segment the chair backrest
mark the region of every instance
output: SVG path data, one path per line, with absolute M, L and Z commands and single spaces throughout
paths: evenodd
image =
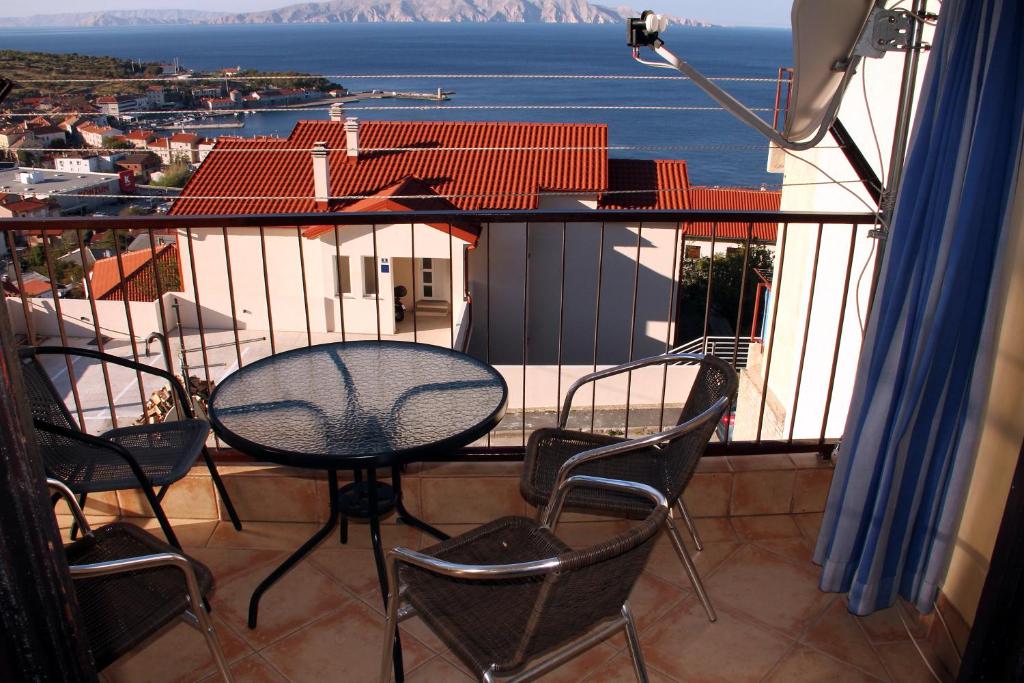
M 495 662 L 497 672 L 510 672 L 520 669 L 529 662 L 584 634 L 604 619 L 619 615 L 648 559 L 667 515 L 667 508 L 656 507 L 643 521 L 617 536 L 588 548 L 566 552 L 558 556 L 559 568 L 545 576 L 529 621 L 513 658 L 507 662 Z
M 698 422 L 694 429 L 672 439 L 660 447 L 664 455 L 665 477 L 669 489 L 663 491 L 671 504 L 682 494 L 722 417 L 735 399 L 738 387 L 738 377 L 736 372 L 729 364 L 713 355 L 704 356 L 689 394 L 680 415 L 677 425 L 693 421 Z

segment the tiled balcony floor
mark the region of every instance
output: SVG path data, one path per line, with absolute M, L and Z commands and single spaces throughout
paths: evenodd
M 932 682 L 894 608 L 861 619 L 848 614 L 841 597 L 817 591 L 817 569 L 809 560 L 820 514 L 698 519 L 706 549 L 694 557 L 719 614 L 718 623 L 709 624 L 666 538 L 661 538 L 631 598 L 652 681 L 759 681 L 784 682 L 853 681 Z M 240 534 L 225 522 L 180 520 L 174 523 L 188 552 L 212 568 L 217 584 L 211 600 L 215 624 L 238 681 L 375 681 L 383 629 L 382 607 L 366 527 L 353 525 L 348 547 L 331 538 L 269 591 L 261 604 L 259 628 L 250 631 L 244 623 L 251 589 L 286 555 L 314 531 L 316 524 L 249 522 Z M 105 681 L 179 681 L 218 680 L 200 633 L 180 623 L 102 673 Z M 458 661 L 416 618 L 403 624 L 407 680 L 413 683 L 470 680 Z M 618 635 L 545 677 L 544 681 L 632 681 L 633 675 L 624 639 Z M 581 522 L 561 524 L 559 533 L 573 546 L 593 542 L 615 531 L 619 522 Z M 421 547 L 432 542 L 410 527 L 388 524 L 382 526 L 385 544 Z M 914 621 L 915 636 L 927 653 L 924 624 Z M 444 529 L 455 534 L 463 527 L 449 526 Z

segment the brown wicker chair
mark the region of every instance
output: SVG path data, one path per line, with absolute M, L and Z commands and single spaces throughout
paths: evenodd
M 96 669 L 100 671 L 180 618 L 202 632 L 223 678 L 230 683 L 232 677 L 212 623 L 203 606 L 205 597 L 212 589 L 213 581 L 210 571 L 202 564 L 182 554 L 136 526 L 124 523 L 114 523 L 92 530 L 71 490 L 59 480 L 48 479 L 48 485 L 57 496 L 65 499 L 83 533 L 83 537 L 66 546 L 65 550 L 83 622 L 84 632 Z
M 738 384 L 737 374 L 727 363 L 712 355 L 667 354 L 636 361 L 587 375 L 570 386 L 560 413 L 558 427 L 534 431 L 528 443 L 521 481 L 521 492 L 526 500 L 543 512 L 560 484 L 569 477 L 581 474 L 643 483 L 660 491 L 669 502 L 670 510 L 664 525 L 675 549 L 711 621 L 716 621 L 716 614 L 695 567 L 673 521 L 672 506 L 677 507 L 699 551 L 703 544 L 682 500 L 682 494 L 720 420 L 735 398 Z M 574 395 L 579 388 L 596 380 L 649 366 L 682 363 L 700 365 L 695 380 L 675 426 L 661 432 L 628 440 L 609 436 L 565 429 Z M 583 489 L 571 492 L 565 504 L 569 510 L 632 518 L 645 515 L 647 511 L 636 499 L 614 491 Z
M 202 456 L 234 527 L 240 531 L 241 524 L 229 495 L 205 444 L 209 429 L 207 421 L 196 418 L 188 396 L 178 379 L 163 370 L 106 353 L 74 347 L 39 346 L 19 350 L 23 378 L 33 417 L 36 437 L 48 476 L 61 481 L 78 495 L 79 504 L 84 506 L 88 493 L 141 488 L 170 544 L 180 549 L 180 545 L 160 504 L 169 485 L 185 477 L 197 459 Z M 84 357 L 129 368 L 161 378 L 168 382 L 175 393 L 176 405 L 182 419 L 153 424 L 131 426 L 110 430 L 99 436 L 90 435 L 79 429 L 39 360 L 40 355 L 68 355 Z M 72 528 L 72 539 L 76 536 L 77 527 Z
M 543 524 L 524 517 L 505 517 L 419 552 L 399 547 L 388 554 L 389 599 L 387 623 L 380 680 L 391 681 L 392 651 L 399 621 L 418 615 L 483 682 L 503 678 L 518 681 L 529 680 L 553 669 L 622 629 L 625 631 L 638 680 L 647 682 L 647 673 L 627 599 L 648 558 L 655 539 L 668 514 L 668 503 L 661 493 L 646 485 L 579 475 L 563 482 Z M 628 531 L 587 549 L 572 550 L 553 534 L 567 493 L 585 489 L 597 489 L 636 499 L 636 504 L 647 509 L 646 519 Z

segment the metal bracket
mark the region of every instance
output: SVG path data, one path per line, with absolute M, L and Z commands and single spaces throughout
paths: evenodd
M 890 51 L 905 51 L 930 48 L 927 44 L 912 45 L 911 41 L 916 32 L 913 24 L 921 19 L 908 10 L 900 9 L 887 9 L 876 7 L 869 16 L 866 27 L 852 53 L 867 58 L 880 58 Z
M 888 235 L 888 230 L 883 227 L 878 227 L 868 231 L 867 236 L 872 239 L 877 239 L 883 241 L 887 239 Z

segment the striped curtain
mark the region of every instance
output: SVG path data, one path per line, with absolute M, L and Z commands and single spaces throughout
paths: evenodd
M 876 300 L 862 349 L 848 420 L 814 558 L 822 567 L 821 589 L 849 593 L 851 612 L 865 614 L 892 605 L 899 593 L 925 613 L 931 610 L 949 563 L 970 478 L 994 362 L 995 342 L 1006 290 L 1006 269 L 1000 258 L 1010 233 L 1008 214 L 1021 165 L 1024 106 L 1024 2 L 1020 0 L 944 0 L 927 71 Z

